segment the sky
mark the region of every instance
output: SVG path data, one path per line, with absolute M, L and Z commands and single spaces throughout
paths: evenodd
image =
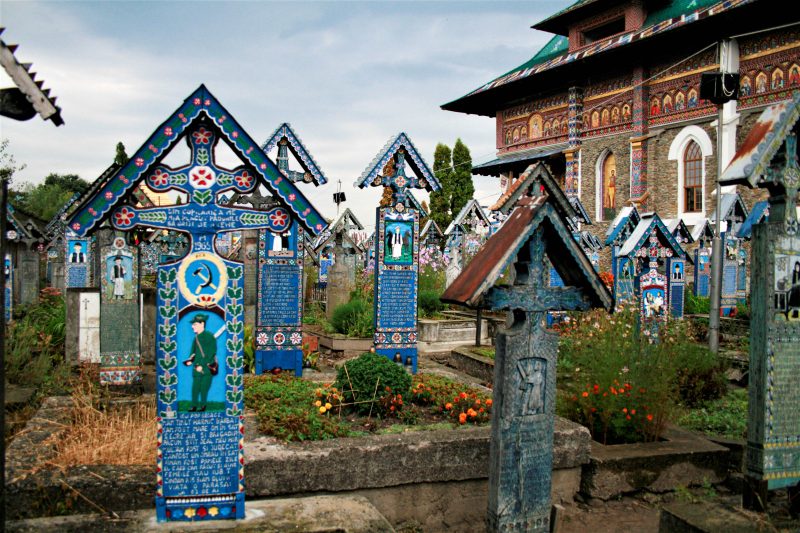
M 496 152 L 494 119 L 444 111 L 440 107 L 530 59 L 552 36 L 529 27 L 571 3 L 566 0 L 439 2 L 206 2 L 202 1 L 148 2 L 23 2 L 4 0 L 0 4 L 0 24 L 6 44 L 19 44 L 17 60 L 34 63 L 32 69 L 58 99 L 65 125 L 58 127 L 37 117 L 24 123 L 0 117 L 0 137 L 10 140 L 9 152 L 26 168 L 14 175 L 15 184 L 39 182 L 49 173 L 75 173 L 91 183 L 113 160 L 116 143 L 122 141 L 131 155 L 149 136 L 201 83 L 207 87 L 256 141 L 262 144 L 283 121 L 291 124 L 330 181 L 324 187 L 302 184 L 301 189 L 324 216 L 334 218 L 337 210 L 331 199 L 340 181 L 349 207 L 369 231 L 374 227 L 374 211 L 381 194 L 380 188 L 354 189 L 352 184 L 389 139 L 405 131 L 430 166 L 437 142 L 453 145 L 458 137 L 470 148 L 474 164 L 494 159 Z M 475 198 L 489 206 L 499 195 L 499 179 L 474 176 Z M 0 70 L 0 87 L 14 86 L 5 72 Z M 413 191 L 421 201 L 428 193 Z

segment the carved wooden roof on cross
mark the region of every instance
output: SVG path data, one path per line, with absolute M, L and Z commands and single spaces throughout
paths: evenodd
M 390 140 L 368 166 L 355 183 L 356 187 L 378 186 L 389 187 L 392 192 L 392 204 L 395 209 L 400 212 L 410 207 L 409 190 L 413 188 L 435 191 L 441 190 L 441 185 L 406 134 L 401 132 L 396 138 Z M 405 173 L 406 163 L 410 166 L 412 171 L 409 175 Z

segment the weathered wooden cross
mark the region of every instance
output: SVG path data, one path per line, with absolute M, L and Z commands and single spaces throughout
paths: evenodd
M 787 488 L 793 513 L 800 512 L 800 396 L 797 392 L 798 367 L 797 362 L 800 357 L 800 239 L 797 215 L 797 198 L 800 181 L 796 135 L 800 126 L 800 92 L 795 91 L 791 100 L 767 107 L 757 121 L 720 181 L 726 185 L 742 184 L 765 188 L 770 192 L 768 219 L 752 226 L 751 303 L 752 312 L 749 368 L 747 441 L 743 498 L 743 507 L 760 511 L 766 510 L 768 490 Z
M 511 310 L 514 319 L 511 327 L 498 333 L 496 339 L 492 440 L 490 444 L 488 530 L 493 531 L 548 532 L 550 528 L 550 502 L 558 335 L 546 329 L 546 314 L 550 311 L 580 310 L 601 306 L 611 310 L 613 306 L 612 298 L 568 227 L 567 218 L 575 214 L 564 196 L 556 193 L 522 200 L 499 231 L 492 236 L 454 283 L 445 292 L 441 300 L 472 306 Z M 498 287 L 493 285 L 512 263 L 516 272 L 515 285 Z M 549 256 L 564 283 L 565 287 L 548 287 Z M 552 180 L 548 173 L 543 173 L 541 180 Z

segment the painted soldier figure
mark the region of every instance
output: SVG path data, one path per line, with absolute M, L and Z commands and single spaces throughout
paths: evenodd
M 192 329 L 196 333 L 188 359 L 183 363 L 187 366 L 193 366 L 192 376 L 193 380 L 191 391 L 191 407 L 188 411 L 205 411 L 207 406 L 207 400 L 213 377 L 218 373 L 218 364 L 216 360 L 216 339 L 212 333 L 205 330 L 208 314 L 198 313 L 191 321 Z

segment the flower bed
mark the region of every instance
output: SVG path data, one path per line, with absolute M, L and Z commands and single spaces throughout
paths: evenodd
M 558 413 L 589 428 L 594 440 L 604 444 L 657 441 L 667 423 L 675 420 L 681 406 L 691 406 L 721 396 L 725 390 L 724 370 L 717 359 L 703 346 L 693 343 L 684 321 L 672 320 L 662 328 L 659 339 L 650 339 L 645 329 L 640 336 L 636 326 L 637 307 L 629 307 L 611 315 L 599 310 L 573 316 L 570 321 L 559 326 L 562 332 L 559 350 L 559 382 Z
M 422 429 L 436 429 L 464 425 L 483 425 L 489 423 L 493 399 L 483 392 L 436 375 L 417 374 L 413 377 L 410 389 L 405 392 L 397 392 L 380 386 L 374 389 L 368 403 L 354 400 L 335 384 L 320 385 L 283 374 L 278 376 L 268 375 L 247 377 L 245 383 L 246 404 L 256 412 L 259 432 L 287 441 L 322 440 L 333 438 Z

